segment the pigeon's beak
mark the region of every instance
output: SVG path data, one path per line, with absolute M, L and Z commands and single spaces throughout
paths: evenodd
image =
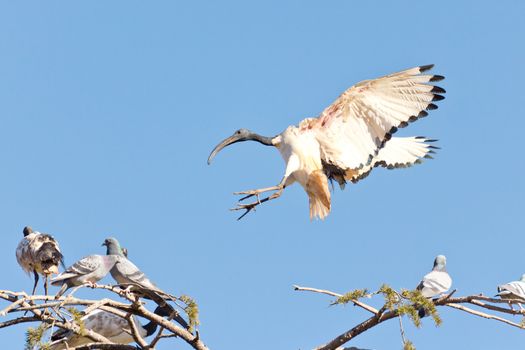
M 107 244 L 108 245 L 106 241 L 104 241 L 101 246 L 106 246 L 107 248 Z
M 210 165 L 212 160 L 213 160 L 217 153 L 226 147 L 237 142 L 244 141 L 246 141 L 246 136 L 242 135 L 235 134 L 225 139 L 216 146 L 210 154 L 207 161 L 208 165 Z

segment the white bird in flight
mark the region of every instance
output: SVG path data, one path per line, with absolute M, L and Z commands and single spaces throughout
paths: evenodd
M 316 118 L 307 118 L 301 121 L 298 126 L 290 126 L 276 137 L 265 137 L 245 129 L 240 129 L 217 145 L 208 157 L 208 165 L 220 150 L 233 143 L 251 140 L 269 146 L 274 146 L 279 150 L 286 164 L 285 174 L 279 184 L 271 187 L 234 193 L 243 196 L 234 210 L 245 210 L 240 219 L 261 203 L 280 197 L 284 188 L 298 181 L 309 197 L 310 217 L 323 219 L 330 213 L 331 203 L 328 180 L 337 182 L 343 190 L 347 181 L 355 183 L 367 176 L 374 167 L 381 166 L 391 169 L 410 166 L 430 156 L 436 147 L 429 144 L 435 140 L 422 137 L 391 137 L 397 130 L 420 118 L 428 115 L 427 111 L 438 108 L 433 102 L 444 99 L 445 90 L 432 84 L 443 79 L 441 75 L 423 74 L 434 66 L 432 65 L 416 67 L 376 79 L 363 81 L 348 89 Z M 275 191 L 265 198 L 259 198 L 260 193 Z M 257 198 L 253 203 L 241 203 L 251 197 Z

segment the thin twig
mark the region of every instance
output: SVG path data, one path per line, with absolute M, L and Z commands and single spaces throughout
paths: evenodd
M 490 319 L 505 323 L 510 325 L 521 329 L 525 329 L 525 326 L 518 324 L 504 318 L 486 313 L 471 309 L 462 305 L 455 304 L 453 303 L 448 303 L 450 304 L 445 304 L 446 306 L 464 311 L 471 314 L 488 319 Z
M 294 290 L 299 291 L 306 291 L 324 294 L 336 297 L 338 298 L 343 296 L 342 294 L 336 293 L 328 290 L 324 290 L 315 288 L 298 286 L 299 285 L 293 285 Z M 353 304 L 362 308 L 370 312 L 375 315 L 377 315 L 379 311 L 373 307 L 353 298 L 352 300 L 351 300 Z

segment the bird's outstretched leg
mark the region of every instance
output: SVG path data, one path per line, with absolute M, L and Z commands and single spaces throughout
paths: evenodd
M 36 290 L 37 285 L 39 280 L 39 276 L 37 272 L 35 271 L 37 270 L 33 270 L 34 276 L 34 286 L 32 291 L 32 295 L 34 295 Z M 46 293 L 47 295 L 47 292 Z
M 255 190 L 236 192 L 233 194 L 240 195 L 247 195 L 238 200 L 239 202 L 255 196 L 257 201 L 250 203 L 245 204 L 240 202 L 236 207 L 230 210 L 246 210 L 237 220 L 241 219 L 251 211 L 255 209 L 256 206 L 261 204 L 267 201 L 280 197 L 285 187 L 284 178 L 279 185 Z M 266 198 L 260 199 L 259 194 L 270 191 L 277 191 Z

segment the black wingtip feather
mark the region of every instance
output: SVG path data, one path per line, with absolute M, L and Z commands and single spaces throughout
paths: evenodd
M 427 111 L 423 110 L 418 114 L 417 118 L 422 118 L 428 116 L 429 113 Z
M 444 80 L 445 78 L 444 76 L 440 75 L 433 75 L 430 79 L 429 81 L 431 82 L 435 82 Z
M 444 99 L 445 97 L 441 95 L 435 94 L 432 99 L 432 101 L 440 101 Z
M 427 71 L 433 68 L 434 66 L 434 64 L 430 64 L 428 65 L 424 65 L 419 67 L 420 73 Z
M 434 110 L 438 108 L 438 106 L 432 103 L 431 102 L 428 106 L 427 104 L 426 110 Z
M 446 93 L 446 90 L 438 86 L 434 86 L 431 91 L 431 92 L 436 93 Z

